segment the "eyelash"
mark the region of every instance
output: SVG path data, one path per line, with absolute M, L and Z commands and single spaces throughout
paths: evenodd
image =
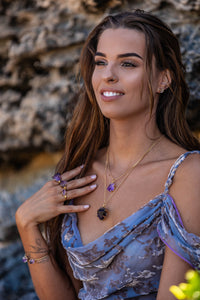
M 99 60 L 98 60 L 94 62 L 95 64 L 95 65 L 99 66 L 107 64 L 106 63 L 106 62 Z
M 132 68 L 137 66 L 133 63 L 128 61 L 124 61 L 126 62 L 122 62 L 121 65 L 125 67 L 132 67 Z
M 123 68 L 124 67 L 133 68 L 137 66 L 133 63 L 128 61 L 125 61 L 120 64 Z M 106 62 L 101 60 L 98 60 L 94 62 L 96 66 L 102 66 L 106 65 Z

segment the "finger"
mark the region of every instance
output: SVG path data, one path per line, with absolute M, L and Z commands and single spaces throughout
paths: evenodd
M 84 165 L 80 166 L 76 167 L 78 168 L 73 169 L 62 174 L 62 180 L 69 180 L 80 174 L 81 170 L 83 169 Z
M 95 184 L 87 186 L 84 186 L 86 187 L 70 190 L 63 190 L 60 192 L 60 196 L 59 200 L 63 202 L 64 201 L 69 200 L 80 197 L 89 193 L 90 193 L 96 189 L 97 185 Z
M 72 180 L 66 183 L 66 188 L 67 190 L 71 190 L 77 188 L 87 185 L 95 180 L 98 177 L 95 175 L 90 175 L 92 176 L 88 176 L 78 179 Z
M 75 205 L 77 206 L 73 205 L 63 205 L 58 207 L 58 212 L 61 214 L 65 213 L 80 212 L 85 211 L 89 209 L 90 205 Z

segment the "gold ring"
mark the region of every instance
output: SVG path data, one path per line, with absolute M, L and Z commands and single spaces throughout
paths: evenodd
M 65 190 L 67 190 L 67 181 L 65 180 L 63 181 L 62 181 L 59 183 L 61 187 Z
M 65 199 L 66 201 L 67 199 L 67 193 L 66 189 L 63 189 L 62 192 L 62 194 Z
M 59 184 L 60 184 L 62 180 L 61 175 L 60 173 L 57 173 L 52 176 L 52 177 L 55 181 L 56 182 Z

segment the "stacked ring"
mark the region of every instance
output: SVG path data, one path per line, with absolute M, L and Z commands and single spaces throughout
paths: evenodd
M 67 192 L 64 188 L 62 191 L 62 194 L 65 199 L 66 201 L 67 199 Z
M 66 201 L 67 199 L 67 181 L 65 180 L 66 181 L 62 181 L 61 180 L 60 185 L 62 188 L 62 194 Z
M 62 194 L 66 201 L 67 199 L 67 181 L 65 180 L 63 181 L 60 173 L 57 173 L 51 177 L 62 187 Z
M 59 184 L 60 184 L 62 180 L 61 175 L 60 173 L 57 173 L 53 175 L 52 178 Z
M 63 189 L 63 190 L 67 190 L 67 181 L 65 180 L 63 181 L 62 182 L 61 180 L 60 185 Z

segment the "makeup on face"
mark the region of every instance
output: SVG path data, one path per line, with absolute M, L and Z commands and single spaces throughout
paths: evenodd
M 117 117 L 122 118 L 141 113 L 149 109 L 149 93 L 147 81 L 147 74 L 145 65 L 146 41 L 143 33 L 133 29 L 119 28 L 117 29 L 107 29 L 101 34 L 94 57 L 95 66 L 92 78 L 92 83 L 96 99 L 103 114 L 109 118 Z M 154 81 L 156 82 L 156 77 Z

